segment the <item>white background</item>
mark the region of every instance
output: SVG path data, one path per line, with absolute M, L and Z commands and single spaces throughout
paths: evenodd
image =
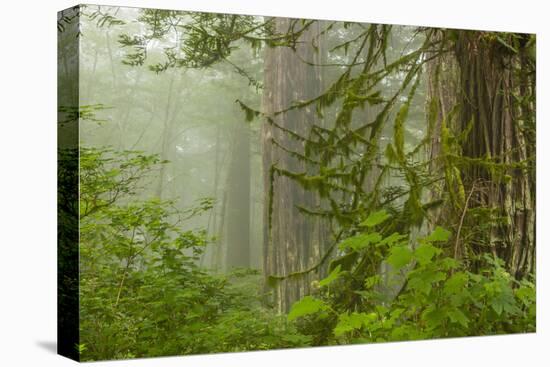
M 56 26 L 56 11 L 76 4 L 72 1 L 54 0 L 35 1 L 7 0 L 0 6 L 0 164 L 0 366 L 67 366 L 76 363 L 55 355 L 56 325 Z M 325 2 L 309 0 L 181 0 L 177 1 L 143 0 L 105 0 L 108 4 L 300 17 L 507 31 L 536 32 L 538 57 L 537 154 L 537 238 L 538 334 L 338 347 L 331 347 L 297 350 L 167 358 L 93 363 L 98 366 L 293 366 L 363 366 L 372 365 L 395 366 L 402 364 L 408 366 L 550 366 L 549 285 L 548 278 L 549 196 L 546 190 L 550 185 L 548 170 L 550 139 L 548 123 L 550 46 L 549 12 L 545 9 L 545 0 L 522 1 L 492 0 L 429 1 L 417 0 L 334 0 Z

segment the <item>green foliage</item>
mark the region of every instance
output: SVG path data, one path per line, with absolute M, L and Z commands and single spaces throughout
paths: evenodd
M 111 27 L 119 25 L 124 25 L 125 23 L 123 20 L 116 18 L 116 16 L 107 12 L 103 11 L 99 5 L 95 10 L 92 10 L 90 5 L 87 5 L 85 9 L 86 9 L 85 15 L 92 21 L 96 22 L 97 27 L 101 28 L 104 27 Z
M 387 237 L 372 231 L 369 235 L 378 234 L 379 241 L 371 243 L 369 253 L 364 253 L 356 246 L 343 246 L 342 258 L 355 254 L 353 262 L 342 262 L 338 259 L 332 260 L 339 265 L 320 283 L 331 284 L 338 280 L 338 287 L 322 287 L 317 297 L 308 296 L 296 303 L 289 314 L 289 320 L 296 320 L 299 332 L 312 336 L 315 344 L 339 344 L 421 339 L 535 331 L 535 295 L 534 280 L 515 280 L 505 269 L 502 260 L 486 254 L 481 260 L 485 266 L 478 272 L 469 271 L 466 264 L 447 255 L 444 244 L 451 239 L 451 232 L 437 226 L 430 234 L 417 240 L 417 245 L 410 247 L 404 236 L 394 233 Z M 385 262 L 393 266 L 387 275 L 380 275 L 378 264 Z M 388 290 L 397 287 L 398 292 L 388 299 Z M 358 234 L 350 239 L 354 243 L 365 234 Z M 376 217 L 385 217 L 386 212 L 377 212 Z M 370 267 L 366 266 L 367 261 L 374 264 Z
M 359 224 L 360 226 L 365 227 L 373 227 L 383 222 L 389 218 L 391 216 L 383 210 L 381 210 L 374 213 L 370 214 L 368 218 L 364 221 Z
M 452 234 L 448 231 L 438 226 L 435 229 L 431 234 L 424 239 L 425 242 L 443 242 L 448 241 L 451 235 Z
M 389 257 L 387 258 L 387 262 L 391 265 L 396 269 L 400 269 L 406 265 L 413 259 L 412 252 L 405 244 L 401 246 L 396 246 L 391 248 Z
M 365 233 L 354 236 L 346 239 L 339 244 L 339 249 L 344 250 L 349 248 L 355 250 L 353 251 L 358 251 L 367 247 L 369 244 L 378 242 L 382 239 L 379 234 L 375 232 L 376 233 Z
M 199 259 L 209 241 L 203 230 L 182 230 L 179 223 L 208 210 L 213 206 L 210 199 L 201 200 L 196 207 L 180 213 L 169 202 L 156 199 L 140 199 L 141 187 L 162 162 L 156 157 L 128 151 L 119 153 L 103 149 L 81 149 L 80 240 L 80 316 L 81 340 L 78 350 L 83 360 L 112 359 L 198 353 L 204 353 L 292 347 L 306 345 L 310 338 L 296 333 L 283 316 L 278 316 L 271 310 L 260 306 L 257 274 L 240 272 L 227 276 L 211 274 L 198 266 Z
M 321 287 L 327 286 L 329 285 L 337 279 L 338 279 L 341 274 L 341 265 L 337 265 L 326 278 L 322 279 L 319 283 L 320 288 Z
M 283 275 L 268 275 L 268 285 L 316 272 L 323 274 L 330 259 L 327 277 L 311 284 L 314 292 L 295 303 L 287 315 L 275 315 L 271 309 L 261 305 L 258 275 L 243 269 L 222 277 L 197 266 L 210 240 L 203 229 L 187 229 L 189 220 L 212 209 L 214 199 L 206 198 L 187 210 L 176 210 L 170 201 L 149 197 L 143 189 L 164 161 L 141 152 L 85 148 L 80 158 L 80 206 L 70 209 L 80 215 L 80 242 L 81 342 L 74 347 L 85 360 L 279 348 L 309 345 L 322 345 L 535 331 L 536 312 L 535 279 L 528 275 L 519 280 L 510 275 L 502 261 L 490 253 L 494 224 L 508 220 L 491 207 L 469 208 L 468 188 L 475 189 L 464 168 L 485 171 L 484 178 L 491 187 L 513 183 L 518 172 L 535 171 L 532 156 L 513 163 L 493 156 L 468 157 L 463 154 L 464 142 L 472 139 L 471 130 L 478 125 L 473 118 L 458 132 L 455 125 L 466 106 L 456 106 L 444 116 L 440 102 L 429 100 L 426 137 L 415 136 L 413 131 L 425 129 L 422 104 L 413 101 L 422 91 L 423 69 L 455 47 L 463 31 L 445 30 L 442 45 L 428 37 L 434 31 L 418 29 L 401 51 L 393 46 L 391 26 L 344 23 L 334 32 L 337 22 L 327 23 L 324 36 L 338 39 L 325 57 L 338 68 L 331 85 L 308 100 L 294 100 L 268 115 L 236 99 L 246 122 L 262 120 L 273 132 L 270 143 L 298 164 L 263 166 L 268 177 L 266 229 L 270 239 L 276 179 L 291 179 L 312 196 L 311 207 L 297 206 L 303 215 L 327 218 L 336 238 L 318 264 Z M 118 43 L 126 52 L 121 63 L 136 67 L 145 65 L 158 74 L 170 68 L 203 69 L 217 65 L 205 84 L 217 85 L 214 80 L 223 78 L 224 66 L 229 66 L 258 90 L 264 86 L 233 58 L 236 50 L 248 45 L 256 56 L 263 47 L 285 47 L 290 53 L 314 21 L 293 19 L 286 32 L 276 33 L 270 18 L 146 9 L 139 12 L 139 34 L 118 34 Z M 471 34 L 485 46 L 511 57 L 522 56 L 521 62 L 534 66 L 535 37 L 483 31 Z M 518 132 L 534 136 L 534 95 L 520 90 L 510 92 L 522 125 Z M 63 124 L 78 121 L 106 122 L 95 118 L 95 112 L 107 108 L 98 104 L 60 108 Z M 418 238 L 416 232 L 426 221 L 430 210 L 449 203 L 450 220 L 434 221 L 451 230 L 437 226 L 429 235 Z M 99 28 L 108 29 L 126 23 L 100 8 L 86 16 Z M 277 122 L 298 110 L 307 111 L 308 130 L 295 130 Z M 461 258 L 452 249 L 460 245 L 467 249 L 474 244 L 478 251 Z M 421 155 L 429 143 L 442 150 L 428 160 Z M 57 26 L 61 32 L 72 20 L 63 15 Z M 480 189 L 476 201 L 497 193 Z M 443 198 L 426 202 L 426 193 L 437 194 Z M 162 45 L 161 55 L 151 53 L 154 44 Z M 317 52 L 321 36 L 310 43 Z M 416 35 L 428 35 L 419 45 Z M 527 79 L 517 85 L 529 88 Z M 456 224 L 457 213 L 465 216 Z
M 304 297 L 293 305 L 288 315 L 288 320 L 291 321 L 297 318 L 313 314 L 326 309 L 326 306 L 324 302 L 318 299 L 308 296 Z
M 79 355 L 80 355 L 87 349 L 85 344 L 76 344 L 75 347 L 76 350 Z
M 376 320 L 377 316 L 375 313 L 366 314 L 354 312 L 350 314 L 346 313 L 340 314 L 338 318 L 338 322 L 334 330 L 334 336 L 339 337 L 347 333 L 351 333 L 364 327 L 368 327 L 370 323 Z
M 147 31 L 144 35 L 134 36 L 122 33 L 119 37 L 119 44 L 132 50 L 125 55 L 123 63 L 133 66 L 141 66 L 147 61 L 147 45 L 154 41 L 169 39 L 173 36 L 179 39 L 177 46 L 164 49 L 164 60 L 150 64 L 149 69 L 158 73 L 163 72 L 170 68 L 178 67 L 195 68 L 199 69 L 210 67 L 217 63 L 228 61 L 229 56 L 238 48 L 239 41 L 247 42 L 256 53 L 261 46 L 260 38 L 265 37 L 269 22 L 262 22 L 258 17 L 237 15 L 163 10 L 159 9 L 142 9 L 138 21 L 146 26 Z M 261 89 L 261 84 L 247 73 L 244 69 L 232 63 L 237 73 L 249 79 L 250 84 Z M 97 25 L 103 25 L 105 21 L 110 25 L 113 20 L 101 18 Z

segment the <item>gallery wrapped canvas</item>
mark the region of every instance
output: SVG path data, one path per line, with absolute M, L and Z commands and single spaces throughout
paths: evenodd
M 90 361 L 368 343 L 535 332 L 535 308 L 535 175 L 536 35 L 526 34 L 318 20 L 91 5 L 79 5 L 58 13 L 58 353 L 78 361 Z

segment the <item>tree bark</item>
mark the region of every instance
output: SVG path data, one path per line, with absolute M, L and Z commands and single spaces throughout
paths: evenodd
M 317 194 L 305 190 L 290 178 L 274 174 L 273 167 L 294 172 L 303 172 L 307 170 L 306 164 L 275 145 L 273 141 L 289 150 L 300 152 L 304 151 L 303 143 L 266 121 L 262 131 L 264 189 L 265 193 L 264 214 L 264 259 L 263 270 L 267 280 L 271 276 L 284 276 L 303 271 L 319 262 L 326 250 L 326 224 L 319 218 L 306 216 L 298 210 L 298 205 L 311 208 L 319 206 L 320 200 Z M 320 54 L 318 41 L 319 25 L 317 21 L 299 36 L 294 52 L 291 47 L 268 47 L 265 52 L 263 110 L 279 126 L 306 137 L 316 117 L 312 107 L 301 108 L 275 115 L 275 112 L 283 110 L 291 106 L 293 102 L 311 99 L 320 93 L 321 83 L 321 72 L 319 67 L 308 65 L 303 61 L 319 64 Z M 269 285 L 273 292 L 270 300 L 274 303 L 279 312 L 287 312 L 295 301 L 310 293 L 312 281 L 320 278 L 318 273 L 311 272 L 303 275 L 290 277 Z M 303 28 L 303 24 L 300 20 L 276 18 L 273 23 L 275 34 L 283 34 Z
M 470 160 L 461 163 L 461 176 L 466 193 L 472 191 L 471 200 L 462 204 L 470 209 L 481 208 L 492 210 L 493 223 L 489 231 L 470 241 L 469 245 L 474 253 L 491 252 L 504 260 L 509 272 L 518 278 L 534 271 L 535 241 L 535 191 L 534 158 L 535 136 L 526 129 L 528 122 L 534 126 L 534 102 L 522 102 L 535 94 L 534 73 L 529 73 L 525 49 L 513 50 L 506 47 L 505 42 L 513 43 L 513 38 L 502 34 L 504 41 L 499 42 L 486 32 L 447 30 L 456 34 L 453 38 L 454 53 L 446 60 L 439 58 L 438 65 L 455 65 L 454 79 L 457 84 L 451 85 L 453 77 L 431 83 L 430 96 L 439 106 L 439 112 L 434 129 L 434 138 L 440 136 L 441 122 L 445 119 L 450 130 L 457 134 L 468 134 L 460 142 L 461 156 Z M 432 157 L 440 156 L 442 148 L 440 141 L 432 140 Z M 449 118 L 449 109 L 458 104 L 457 118 Z M 529 35 L 519 35 L 519 45 L 525 45 Z M 458 252 L 464 255 L 465 249 Z
M 250 134 L 249 127 L 246 123 L 239 121 L 234 126 L 233 150 L 228 178 L 227 230 L 227 251 L 226 256 L 227 270 L 236 267 L 250 267 L 250 261 L 250 183 L 251 179 L 250 158 Z

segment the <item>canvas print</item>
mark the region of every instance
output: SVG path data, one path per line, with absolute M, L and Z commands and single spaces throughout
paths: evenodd
M 536 35 L 528 34 L 381 24 L 92 5 L 79 5 L 58 13 L 58 200 L 59 354 L 81 361 L 88 361 L 373 343 L 536 332 L 535 254 L 536 194 Z

